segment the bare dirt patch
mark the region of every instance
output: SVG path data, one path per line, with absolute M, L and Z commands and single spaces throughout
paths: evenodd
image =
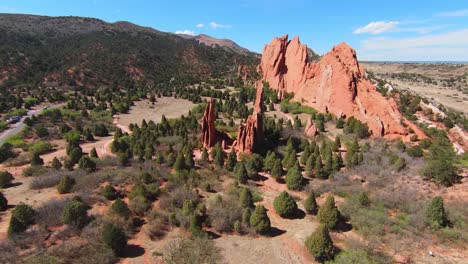
M 182 99 L 170 97 L 157 98 L 157 99 L 154 105 L 148 100 L 146 100 L 135 102 L 135 106 L 131 107 L 131 109 L 128 114 L 121 114 L 117 116 L 119 123 L 125 126 L 128 126 L 132 123 L 140 124 L 144 118 L 147 122 L 151 120 L 158 124 L 161 120 L 164 114 L 168 119 L 173 118 L 177 118 L 183 115 L 187 115 L 190 110 L 196 105 L 190 101 Z

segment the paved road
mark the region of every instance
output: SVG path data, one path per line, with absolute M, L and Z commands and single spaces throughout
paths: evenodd
M 22 131 L 22 130 L 25 126 L 24 121 L 26 117 L 30 117 L 33 115 L 37 115 L 41 113 L 44 109 L 45 108 L 41 107 L 37 109 L 33 109 L 29 111 L 28 111 L 27 115 L 22 117 L 21 121 L 18 122 L 14 124 L 9 128 L 0 134 L 0 146 L 4 144 L 7 138 L 18 133 Z M 50 105 L 49 109 L 50 108 L 56 108 L 64 106 L 63 102 L 60 104 L 54 105 Z

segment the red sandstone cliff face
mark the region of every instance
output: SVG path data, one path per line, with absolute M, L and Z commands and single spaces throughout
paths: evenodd
M 217 143 L 218 139 L 218 131 L 216 131 L 215 126 L 215 122 L 216 118 L 214 110 L 215 110 L 215 100 L 211 99 L 209 103 L 206 106 L 204 114 L 202 119 L 201 130 L 202 144 L 204 148 L 209 149 L 215 145 Z
M 255 146 L 264 139 L 263 128 L 262 112 L 261 105 L 263 98 L 263 87 L 259 87 L 257 90 L 255 103 L 254 104 L 254 109 L 253 114 L 249 116 L 244 124 L 240 124 L 238 131 L 237 138 L 235 142 L 234 140 L 233 146 L 238 154 L 245 153 L 249 154 L 253 153 Z
M 402 125 L 403 118 L 394 100 L 384 98 L 376 89 L 371 82 L 364 77 L 365 70 L 358 63 L 355 50 L 343 42 L 334 47 L 317 62 L 307 63 L 307 46 L 300 43 L 298 36 L 288 42 L 288 34 L 280 38 L 274 38 L 271 43 L 265 46 L 259 70 L 262 76 L 262 81 L 267 81 L 272 89 L 278 90 L 280 96 L 284 96 L 284 92 L 294 93 L 294 100 L 323 112 L 330 112 L 338 116 L 354 117 L 367 124 L 374 136 L 399 135 L 408 135 L 408 129 Z

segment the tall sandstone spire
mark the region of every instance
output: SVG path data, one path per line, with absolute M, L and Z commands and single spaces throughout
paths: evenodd
M 387 99 L 380 94 L 369 80 L 364 76 L 365 72 L 363 68 L 359 66 L 355 50 L 343 42 L 334 47 L 317 62 L 308 62 L 307 46 L 300 43 L 298 36 L 288 42 L 288 34 L 280 38 L 274 38 L 264 49 L 259 70 L 262 76 L 262 81 L 267 81 L 272 89 L 277 90 L 281 98 L 286 93 L 294 93 L 294 100 L 323 112 L 330 112 L 338 116 L 348 117 L 352 116 L 367 124 L 374 136 L 386 136 L 409 135 L 409 130 L 402 123 L 411 123 L 403 117 L 399 111 L 396 103 L 392 98 Z M 418 128 L 416 132 L 419 135 L 424 135 Z M 258 87 L 262 86 L 260 81 Z
M 260 142 L 264 140 L 263 126 L 262 113 L 263 87 L 258 87 L 257 89 L 256 96 L 253 113 L 249 116 L 244 124 L 240 124 L 238 129 L 237 138 L 233 145 L 234 148 L 238 154 L 245 153 L 250 154 L 254 152 L 255 148 Z
M 215 145 L 218 141 L 219 138 L 218 133 L 215 128 L 215 122 L 216 118 L 215 113 L 215 100 L 212 98 L 206 106 L 202 120 L 201 128 L 202 138 L 202 144 L 204 148 L 209 149 Z

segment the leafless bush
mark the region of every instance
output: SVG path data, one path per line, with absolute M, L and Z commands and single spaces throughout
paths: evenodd
M 41 177 L 37 177 L 33 179 L 30 183 L 29 188 L 33 190 L 35 190 L 53 187 L 57 185 L 59 182 L 61 178 L 61 176 L 57 174 L 55 174 L 53 175 L 45 176 Z
M 156 212 L 158 211 L 152 210 L 154 211 L 151 211 L 148 217 L 148 223 L 144 226 L 144 231 L 148 236 L 151 240 L 156 240 L 160 239 L 165 236 L 166 232 L 168 231 L 169 227 L 168 219 L 166 215 Z
M 37 224 L 44 227 L 63 225 L 62 217 L 63 209 L 66 203 L 67 203 L 72 199 L 70 198 L 62 199 L 52 200 L 48 201 L 41 206 L 36 209 L 37 214 L 35 219 Z
M 18 257 L 18 251 L 17 253 L 18 248 L 16 247 L 12 241 L 8 240 L 2 240 L 4 241 L 0 241 L 0 253 L 1 251 L 0 258 L 0 263 L 14 263 L 17 261 Z
M 179 187 L 175 189 L 162 196 L 160 199 L 160 204 L 161 208 L 166 210 L 173 211 L 173 209 L 178 208 L 182 208 L 184 201 L 189 200 L 193 201 L 195 204 L 198 203 L 199 199 L 199 195 L 198 194 L 195 190 L 189 189 L 185 187 Z
M 130 200 L 129 207 L 133 213 L 134 212 L 136 215 L 140 216 L 144 216 L 145 213 L 150 209 L 151 205 L 151 203 L 144 197 L 140 196 L 136 196 Z
M 165 251 L 164 259 L 167 264 L 182 264 L 186 263 L 197 264 L 206 264 L 223 263 L 222 255 L 220 254 L 220 250 L 214 245 L 213 241 L 203 237 L 199 238 L 191 239 L 183 239 L 174 241 L 168 245 Z
M 215 201 L 210 205 L 209 214 L 210 221 L 212 226 L 216 231 L 221 232 L 231 232 L 234 228 L 234 222 L 242 220 L 243 209 L 239 203 L 237 199 L 230 199 L 228 198 L 221 201 Z

